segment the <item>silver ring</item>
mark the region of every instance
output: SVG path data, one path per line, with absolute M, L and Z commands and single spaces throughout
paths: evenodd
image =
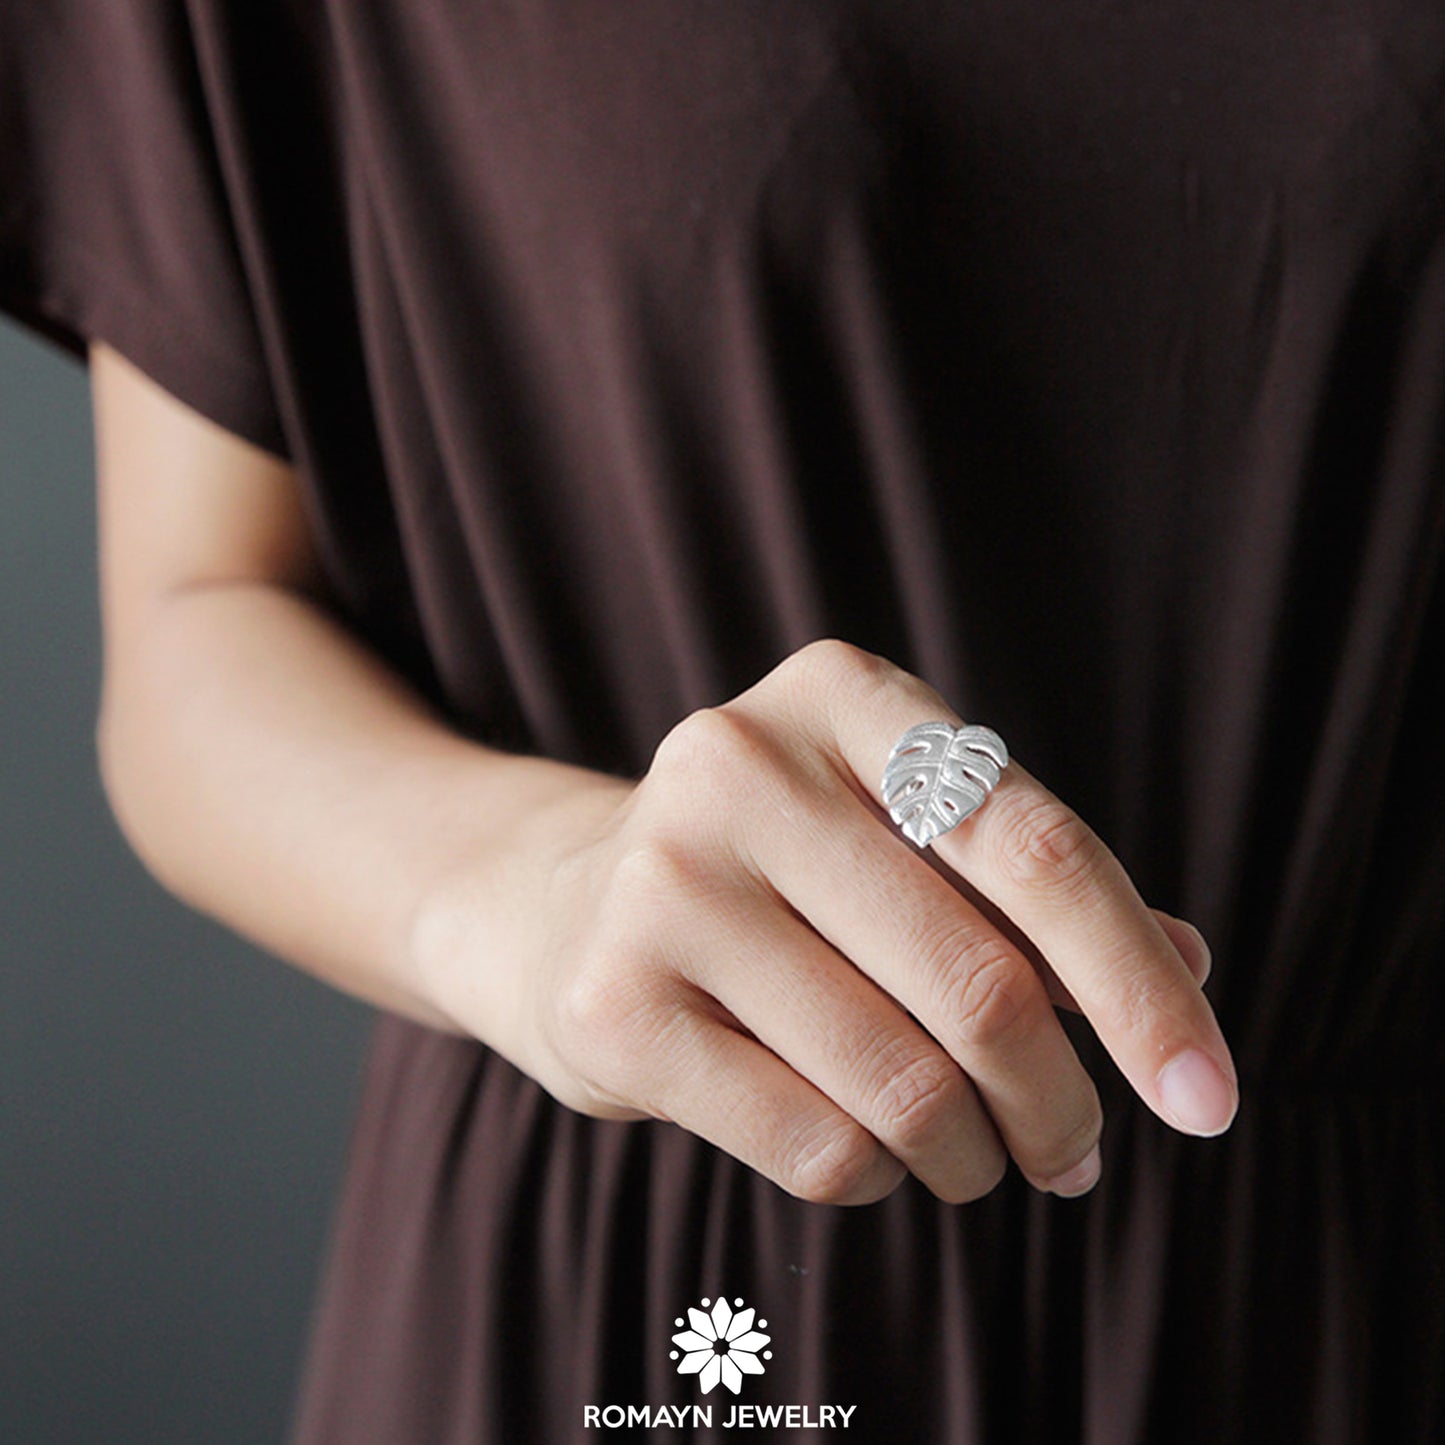
M 997 783 L 1008 762 L 1008 751 L 1000 735 L 985 726 L 965 724 L 956 729 L 947 722 L 933 721 L 910 727 L 891 749 L 881 789 L 883 803 L 906 837 L 922 848 L 953 829 L 981 807 Z

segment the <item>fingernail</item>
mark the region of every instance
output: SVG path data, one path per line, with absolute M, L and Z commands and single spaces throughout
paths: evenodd
M 1159 1073 L 1158 1084 L 1162 1105 L 1177 1127 L 1187 1133 L 1208 1137 L 1223 1133 L 1232 1122 L 1237 1105 L 1236 1091 L 1217 1064 L 1200 1050 L 1190 1049 L 1170 1061 Z
M 1045 1189 L 1062 1197 L 1073 1197 L 1084 1194 L 1094 1187 L 1101 1175 L 1101 1148 L 1096 1144 L 1082 1162 L 1070 1170 L 1047 1182 Z

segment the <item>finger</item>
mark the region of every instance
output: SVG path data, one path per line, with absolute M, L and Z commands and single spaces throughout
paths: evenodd
M 933 844 L 939 857 L 993 901 L 1033 941 L 1063 982 L 1134 1089 L 1165 1121 L 1187 1133 L 1213 1136 L 1228 1127 L 1237 1109 L 1238 1093 L 1233 1061 L 1212 1011 L 1166 931 L 1144 903 L 1122 866 L 1091 829 L 1014 760 L 982 808 Z M 892 664 L 839 643 L 816 646 L 789 671 L 789 685 L 812 695 L 814 718 L 820 700 L 838 748 L 860 792 L 883 819 L 876 791 L 891 745 L 914 723 L 933 718 L 959 721 L 932 689 Z
M 687 976 L 726 1007 L 753 1034 L 860 1123 L 937 1196 L 954 1204 L 978 1199 L 998 1185 L 1008 1160 L 992 1119 L 960 1066 L 896 1003 L 772 896 L 762 894 L 741 902 L 728 919 L 727 943 L 721 948 L 701 948 L 687 966 Z
M 1206 984 L 1212 968 L 1211 952 L 1201 932 L 1192 924 L 1155 907 L 1151 910 L 1199 986 Z M 1025 951 L 1042 977 L 1053 1005 L 1077 1013 L 1082 1012 L 1077 1002 L 1045 960 L 1029 945 Z
M 622 1084 L 655 1116 L 669 1119 L 753 1168 L 791 1194 L 816 1203 L 861 1204 L 874 1202 L 893 1192 L 906 1170 L 864 1127 L 765 1046 L 716 1017 L 704 999 L 671 1010 L 638 1060 L 637 1077 Z
M 1030 961 L 948 882 L 881 825 L 873 812 L 847 788 L 819 789 L 775 769 L 772 783 L 775 801 L 780 794 L 793 827 L 749 830 L 753 860 L 770 882 L 824 939 L 908 1011 L 968 1076 L 1022 1172 L 1042 1187 L 1077 1193 L 1093 1184 L 1102 1114 L 1096 1090 L 1057 1019 L 1043 983 Z
M 936 844 L 940 856 L 994 900 L 1033 939 L 1136 1091 L 1164 1120 L 1186 1132 L 1213 1136 L 1228 1127 L 1237 1108 L 1237 1085 L 1229 1049 L 1193 974 L 1154 913 L 1143 903 L 1122 865 L 1082 820 L 1017 764 L 1012 763 L 985 808 Z
M 934 856 L 932 848 L 916 854 L 964 896 L 980 914 L 1026 958 L 1043 983 L 1051 1004 L 1056 1008 L 1081 1013 L 1077 1003 L 1040 952 L 1021 930 L 999 909 L 967 881 Z

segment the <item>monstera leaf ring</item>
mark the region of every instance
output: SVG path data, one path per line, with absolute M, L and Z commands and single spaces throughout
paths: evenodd
M 983 805 L 1008 763 L 1008 751 L 1000 735 L 985 726 L 964 724 L 956 729 L 946 722 L 934 721 L 910 727 L 892 748 L 883 778 L 882 799 L 893 820 L 910 840 L 922 848 L 957 826 Z

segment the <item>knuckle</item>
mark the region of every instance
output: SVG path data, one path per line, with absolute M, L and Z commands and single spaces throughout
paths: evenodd
M 1147 1038 L 1155 1036 L 1163 1054 L 1171 1053 L 1175 1022 L 1179 1019 L 1181 998 L 1178 985 L 1155 969 L 1138 967 L 1116 977 L 1118 1015 L 1114 1026 L 1123 1032 Z
M 875 1186 L 883 1151 L 877 1141 L 854 1120 L 843 1118 L 806 1139 L 784 1172 L 784 1186 L 793 1194 L 807 1201 L 822 1204 L 848 1204 L 880 1196 Z
M 656 1101 L 688 1067 L 689 1048 L 694 1045 L 698 1021 L 685 996 L 663 970 L 642 964 L 636 957 L 599 952 L 557 992 L 552 1007 L 552 1032 L 554 1051 L 581 1085 L 596 1099 L 627 1100 L 655 1111 Z
M 968 960 L 987 952 L 990 944 L 960 920 L 953 911 L 920 910 L 905 944 L 906 954 L 911 966 L 919 971 L 925 981 L 936 989 L 944 989 L 954 983 L 961 968 Z
M 765 721 L 742 708 L 728 706 L 691 711 L 657 746 L 646 781 L 647 803 L 656 805 L 660 827 L 677 826 L 680 818 L 695 837 L 720 838 L 735 830 L 750 801 L 764 789 L 776 788 L 789 777 L 785 751 Z
M 928 683 L 887 657 L 837 638 L 826 638 L 809 643 L 792 656 L 790 663 L 810 681 L 819 684 L 825 692 L 832 692 L 851 701 L 867 698 L 876 693 L 905 693 L 922 714 L 948 712 L 944 699 Z
M 771 770 L 777 761 L 777 749 L 764 724 L 738 707 L 721 706 L 697 710 L 680 721 L 666 734 L 654 753 L 651 772 L 654 778 L 677 780 L 692 793 L 699 793 L 701 784 L 722 785 L 730 795 L 756 788 L 764 771 Z
M 978 944 L 947 973 L 941 990 L 943 1013 L 963 1046 L 977 1049 L 998 1048 L 1009 1043 L 1021 1027 L 1030 1022 L 1035 1002 L 1036 982 L 1030 968 L 1002 939 Z
M 809 643 L 792 656 L 792 669 L 810 689 L 816 688 L 825 695 L 845 695 L 852 698 L 887 686 L 906 674 L 888 659 L 850 643 L 834 638 L 826 638 Z
M 1104 848 L 1100 839 L 1076 813 L 1052 798 L 1032 798 L 1018 801 L 995 817 L 1001 824 L 997 837 L 997 859 L 1002 870 L 1013 882 L 1025 888 L 1077 894 L 1087 887 L 1103 858 Z
M 626 1052 L 629 1041 L 639 1033 L 646 1010 L 646 991 L 627 969 L 613 965 L 603 957 L 595 957 L 590 965 L 577 972 L 554 992 L 553 1013 L 558 1044 L 569 1057 L 596 1060 L 611 1054 Z
M 600 1091 L 628 1101 L 657 1118 L 671 1118 L 680 1099 L 685 1100 L 698 1060 L 706 1054 L 705 1023 L 693 1001 L 674 988 L 661 985 L 634 994 L 635 1008 L 630 1018 L 609 1037 L 599 1053 L 595 1082 Z
M 870 663 L 878 664 L 883 660 L 855 645 L 834 637 L 826 637 L 809 642 L 794 654 L 795 663 L 801 667 L 817 668 L 834 674 L 868 667 Z
M 646 919 L 653 927 L 680 898 L 695 897 L 705 891 L 709 875 L 707 864 L 690 840 L 653 833 L 633 840 L 619 853 L 614 863 L 609 892 L 610 913 L 615 914 L 624 927 L 637 928 L 639 920 Z
M 958 1067 L 940 1052 L 931 1052 L 918 1055 L 889 1074 L 877 1091 L 874 1108 L 882 1135 L 905 1153 L 916 1152 L 936 1137 L 939 1132 L 960 1119 L 967 1104 L 968 1084 Z

